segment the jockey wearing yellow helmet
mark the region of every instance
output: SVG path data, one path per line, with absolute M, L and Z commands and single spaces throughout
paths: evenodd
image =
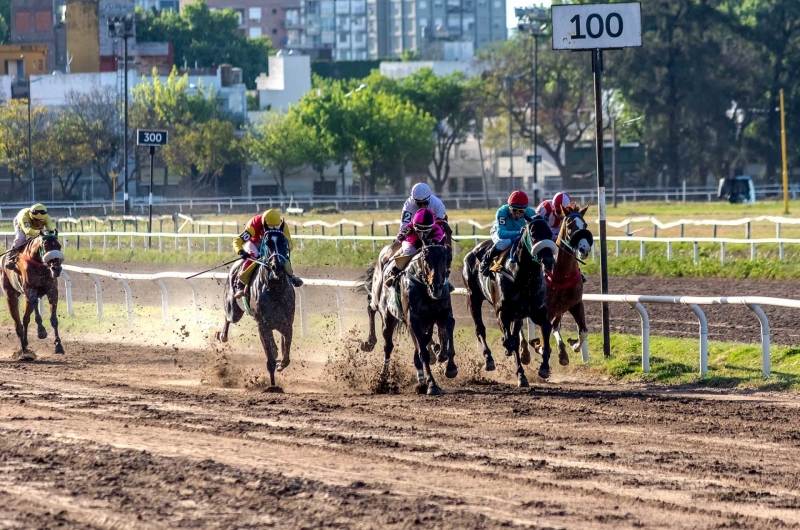
M 29 208 L 21 209 L 13 221 L 13 225 L 15 232 L 15 237 L 12 244 L 13 251 L 9 253 L 9 258 L 6 265 L 7 269 L 14 269 L 19 248 L 25 244 L 28 239 L 36 237 L 42 229 L 52 230 L 56 230 L 56 223 L 49 215 L 45 206 L 39 203 Z
M 283 233 L 289 242 L 289 250 L 293 250 L 293 244 L 290 232 L 277 210 L 271 209 L 253 217 L 247 224 L 244 231 L 233 240 L 234 250 L 246 260 L 242 267 L 234 297 L 238 299 L 244 296 L 246 287 L 255 269 L 259 265 L 248 258 L 260 258 L 260 244 L 267 230 L 279 229 L 283 223 Z M 296 288 L 303 284 L 302 280 L 294 276 L 292 266 L 287 256 L 285 271 Z

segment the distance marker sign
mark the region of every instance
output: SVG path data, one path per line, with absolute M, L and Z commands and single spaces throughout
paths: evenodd
M 552 5 L 552 30 L 554 50 L 577 50 L 640 47 L 642 42 L 641 7 L 639 3 L 612 3 L 614 4 Z
M 137 129 L 137 145 L 142 146 L 165 146 L 168 142 L 168 135 L 167 131 L 157 130 L 145 130 Z

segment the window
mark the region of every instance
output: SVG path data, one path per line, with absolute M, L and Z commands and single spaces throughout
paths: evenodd
M 262 28 L 260 27 L 253 27 L 249 28 L 249 37 L 252 38 L 258 38 L 262 36 Z
M 277 9 L 273 8 L 272 10 L 272 14 L 277 14 Z
M 42 72 L 43 70 L 44 72 L 43 60 L 39 59 L 41 60 L 38 60 L 38 71 Z
M 443 7 L 443 3 L 441 2 L 434 2 L 433 4 L 433 8 L 436 9 L 442 9 Z
M 427 9 L 427 2 L 423 0 L 424 1 L 420 1 L 418 4 L 420 10 Z
M 419 21 L 419 25 L 422 27 L 426 27 L 427 25 L 427 19 L 425 18 L 420 18 Z
M 434 27 L 438 27 L 442 26 L 442 18 L 435 18 L 434 21 Z
M 43 32 L 52 29 L 52 17 L 50 11 L 37 11 L 35 15 L 35 28 L 36 32 Z
M 339 43 L 346 43 L 348 40 L 348 34 L 346 33 L 339 33 L 339 35 L 338 39 Z
M 252 21 L 259 22 L 261 21 L 262 11 L 260 7 L 253 7 L 249 8 L 249 20 Z
M 16 13 L 15 20 L 15 28 L 18 33 L 27 33 L 31 31 L 30 18 L 30 12 L 24 11 L 20 11 Z
M 365 41 L 365 34 L 363 33 L 357 33 L 354 37 L 354 41 L 359 44 L 363 44 Z
M 278 32 L 277 28 L 273 28 L 272 30 L 272 34 L 274 35 L 278 33 Z
M 238 22 L 239 26 L 245 25 L 244 24 L 244 15 L 243 11 L 236 10 L 238 11 L 236 11 L 238 18 Z
M 493 5 L 494 8 L 496 9 L 500 9 L 501 7 L 501 1 L 499 0 L 494 0 Z
M 458 180 L 454 178 L 451 178 L 448 182 L 448 191 L 452 193 L 454 193 L 458 191 Z

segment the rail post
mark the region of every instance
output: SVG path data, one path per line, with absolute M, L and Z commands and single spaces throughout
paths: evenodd
M 344 294 L 342 288 L 338 286 L 334 288 L 336 294 L 337 302 L 337 309 L 339 325 L 339 333 L 340 339 L 344 339 L 345 333 L 345 301 Z
M 154 282 L 161 290 L 162 312 L 162 324 L 166 327 L 168 324 L 168 315 L 169 309 L 168 296 L 168 292 L 166 287 L 160 279 L 155 279 Z
M 645 258 L 645 243 L 644 241 L 640 241 L 640 261 L 643 261 Z
M 723 240 L 720 244 L 720 257 L 722 266 L 726 266 L 726 260 L 725 243 Z
M 756 245 L 755 243 L 751 243 L 750 248 L 750 260 L 752 261 L 756 259 Z
M 693 258 L 694 264 L 695 266 L 699 265 L 699 245 L 697 241 L 693 241 Z
M 699 322 L 700 332 L 700 373 L 701 377 L 706 377 L 708 372 L 708 328 L 707 319 L 701 308 L 696 304 L 688 304 L 697 317 Z
M 667 261 L 671 260 L 672 254 L 672 245 L 671 241 L 667 241 L 667 252 L 666 257 Z
M 62 277 L 64 278 L 65 288 L 65 296 L 67 307 L 68 316 L 72 317 L 74 316 L 71 279 L 69 275 L 66 271 L 62 271 Z
M 304 285 L 296 289 L 299 293 L 300 305 L 301 329 L 301 335 L 304 337 L 308 336 L 307 308 L 307 299 Z
M 759 320 L 761 329 L 762 349 L 762 373 L 765 378 L 770 376 L 771 371 L 770 348 L 770 328 L 766 315 L 759 305 L 755 304 L 748 304 L 747 307 L 755 313 Z
M 127 321 L 128 327 L 133 327 L 133 315 L 132 292 L 130 286 L 127 281 L 121 278 L 116 279 L 122 284 L 125 295 L 126 309 L 127 317 Z
M 199 302 L 198 298 L 199 288 L 198 284 L 196 283 L 194 279 L 186 279 L 187 283 L 190 285 L 192 292 L 192 300 L 194 312 L 195 320 L 199 325 L 201 323 L 199 309 Z
M 98 321 L 103 321 L 103 305 L 102 286 L 100 281 L 98 277 L 94 274 L 88 274 L 90 278 L 94 281 L 96 290 L 97 314 Z
M 620 257 L 621 251 L 621 242 L 622 241 L 618 240 L 616 242 L 616 257 Z
M 641 320 L 642 352 L 642 369 L 644 373 L 650 372 L 650 325 L 649 316 L 644 306 L 640 302 L 631 303 L 631 307 L 639 313 Z

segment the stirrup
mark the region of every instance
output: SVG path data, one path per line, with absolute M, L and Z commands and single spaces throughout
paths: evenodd
M 246 295 L 247 291 L 247 286 L 243 284 L 240 283 L 237 287 L 237 288 L 233 296 L 233 298 L 237 300 L 242 298 Z M 240 288 L 239 285 L 243 285 Z

